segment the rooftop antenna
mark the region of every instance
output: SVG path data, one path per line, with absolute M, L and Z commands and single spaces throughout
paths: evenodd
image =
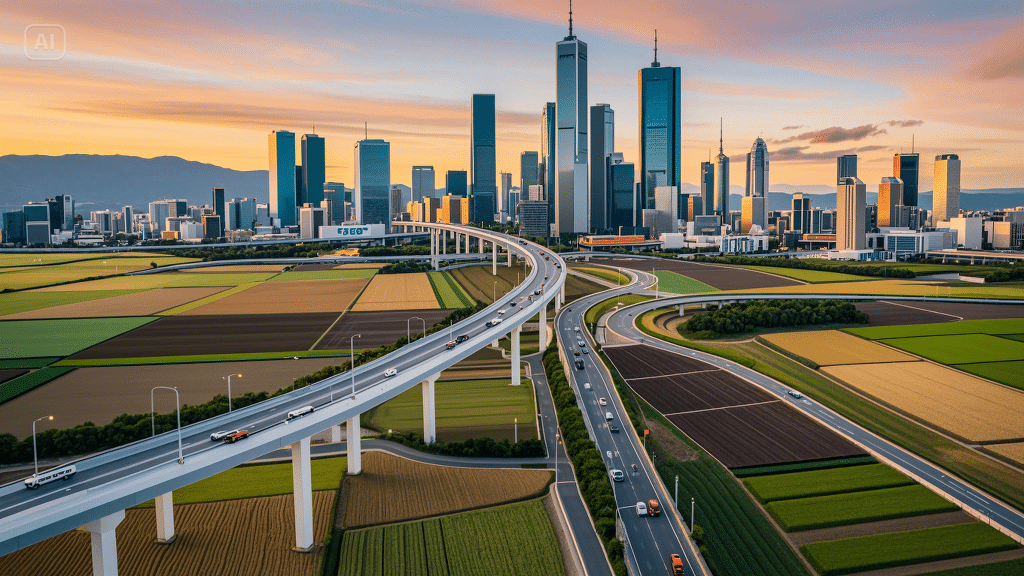
M 368 123 L 366 122 L 364 122 L 364 139 L 368 139 Z
M 656 67 L 659 66 L 657 55 L 657 31 L 655 28 L 654 33 L 654 62 L 652 63 L 652 67 Z
M 723 134 L 724 132 L 723 125 L 724 127 L 723 120 L 720 116 L 720 155 L 723 154 Z
M 571 37 L 573 36 L 572 29 L 572 13 L 571 0 L 569 0 L 569 31 L 568 36 Z

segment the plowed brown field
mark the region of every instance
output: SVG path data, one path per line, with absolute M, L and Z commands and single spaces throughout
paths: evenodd
M 169 288 L 157 289 L 88 301 L 49 307 L 5 316 L 3 320 L 63 318 L 78 318 L 132 316 L 149 316 L 217 293 L 227 289 L 223 287 L 198 287 L 194 288 Z
M 326 280 L 266 282 L 203 306 L 182 313 L 181 315 L 280 314 L 289 314 L 315 312 L 341 312 L 347 309 L 350 304 L 366 283 L 366 279 L 337 279 Z
M 392 523 L 468 510 L 528 498 L 543 491 L 554 474 L 546 470 L 453 468 L 417 463 L 384 453 L 366 452 L 363 456 L 363 473 L 357 476 L 345 476 L 348 491 L 344 524 L 349 528 Z
M 169 546 L 155 543 L 156 530 L 155 513 L 150 509 L 127 510 L 125 519 L 117 529 L 118 573 L 142 576 L 194 576 L 308 575 L 319 573 L 324 549 L 319 544 L 310 554 L 298 554 L 291 549 L 295 544 L 293 495 L 268 497 L 176 506 L 174 511 L 177 540 Z M 90 534 L 79 531 L 71 531 L 0 558 L 0 574 L 43 576 L 88 576 L 92 575 Z M 313 492 L 314 542 L 322 542 L 330 524 L 335 491 Z
M 409 274 L 397 274 L 375 275 L 351 310 L 356 312 L 367 311 L 421 309 L 438 309 L 439 306 L 428 277 L 426 273 L 413 273 Z

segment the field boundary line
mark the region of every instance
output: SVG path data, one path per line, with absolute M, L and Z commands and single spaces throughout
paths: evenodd
M 251 282 L 230 287 L 200 299 L 161 311 L 157 313 L 160 316 L 172 316 L 204 306 L 251 288 L 259 284 L 258 282 Z M 162 288 L 153 288 L 157 290 Z
M 335 320 L 321 335 L 318 339 L 308 350 L 309 351 L 315 350 L 317 346 L 326 336 L 342 318 L 345 314 L 347 310 L 341 312 Z
M 629 378 L 628 379 L 624 378 L 627 382 L 635 380 L 643 380 L 657 378 L 680 376 L 686 375 L 703 373 L 716 372 L 721 371 L 721 369 L 716 368 L 709 370 L 700 370 L 688 372 L 677 373 L 652 376 Z
M 917 310 L 950 317 L 955 318 L 959 321 L 963 321 L 965 318 L 951 314 L 939 312 L 902 303 L 891 301 L 883 301 L 887 304 Z
M 663 414 L 666 418 L 672 416 L 700 413 L 714 411 L 725 410 L 735 408 L 754 406 L 781 402 L 781 399 L 777 399 L 760 402 L 712 408 L 703 409 L 681 412 Z

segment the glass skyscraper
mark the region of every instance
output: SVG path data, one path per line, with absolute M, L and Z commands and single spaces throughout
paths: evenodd
M 769 185 L 769 155 L 765 141 L 759 136 L 755 141 L 748 156 L 746 196 L 753 197 L 767 197 Z
M 902 205 L 917 207 L 918 203 L 919 167 L 919 154 L 915 153 L 907 154 L 895 154 L 893 161 L 893 176 L 899 178 L 903 183 L 903 200 Z
M 274 131 L 269 136 L 269 206 L 271 218 L 280 218 L 281 226 L 296 226 L 296 217 L 295 142 L 294 133 L 283 131 Z
M 555 122 L 555 102 L 547 102 L 542 113 L 542 124 L 539 179 L 539 184 L 544 187 L 544 197 L 549 205 L 549 225 L 554 223 L 555 206 L 556 174 L 555 154 L 557 129 Z
M 609 189 L 607 185 L 607 157 L 614 152 L 614 112 L 609 104 L 596 104 L 590 108 L 590 224 L 591 230 L 602 231 L 609 227 L 608 221 L 609 201 Z
M 837 157 L 837 184 L 848 177 L 857 177 L 857 155 L 845 155 Z
M 680 186 L 681 176 L 680 172 L 681 112 L 681 69 L 677 67 L 662 67 L 656 58 L 650 67 L 640 69 L 638 76 L 639 105 L 640 173 L 641 195 L 645 204 L 643 208 L 654 209 L 654 192 L 656 187 L 667 186 Z
M 530 186 L 538 185 L 540 176 L 540 168 L 538 151 L 526 151 L 521 153 L 520 192 L 520 198 L 524 199 L 528 199 Z M 514 205 L 510 208 L 514 210 Z
M 462 197 L 468 197 L 468 179 L 466 171 L 451 170 L 446 173 L 446 194 Z
M 587 45 L 572 34 L 571 12 L 570 15 L 569 34 L 561 41 L 556 43 L 556 122 L 557 130 L 555 156 L 557 179 L 555 190 L 555 234 L 572 233 L 584 233 L 588 231 L 589 202 L 588 180 L 587 129 L 588 100 Z
M 607 227 L 618 233 L 619 227 L 631 227 L 635 225 L 635 207 L 634 202 L 635 190 L 634 186 L 635 176 L 635 167 L 633 163 L 624 162 L 622 153 L 612 153 L 606 159 L 607 180 L 610 203 L 608 213 L 608 222 Z
M 476 223 L 493 222 L 496 211 L 495 197 L 496 193 L 495 113 L 495 94 L 474 94 L 472 98 L 471 161 L 472 198 L 470 203 L 472 214 L 470 221 Z
M 714 198 L 714 163 L 709 162 L 701 162 L 701 172 L 700 177 L 702 208 L 701 215 L 713 214 Z
M 309 203 L 318 208 L 324 198 L 323 193 L 325 178 L 325 142 L 323 138 L 315 134 L 307 134 L 302 136 L 301 144 L 303 192 L 303 203 Z
M 435 172 L 433 166 L 412 166 L 412 201 L 421 202 L 424 197 L 435 197 Z
M 730 188 L 729 177 L 729 157 L 723 154 L 723 135 L 720 127 L 720 153 L 715 157 L 714 168 L 714 213 L 721 216 L 723 224 L 728 224 L 727 220 L 730 218 L 729 201 Z
M 385 224 L 385 230 L 390 232 L 390 143 L 380 139 L 365 139 L 356 143 L 354 161 L 355 189 L 354 193 L 355 205 L 354 209 L 357 224 Z

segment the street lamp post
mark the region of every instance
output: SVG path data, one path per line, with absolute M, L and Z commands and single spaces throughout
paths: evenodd
M 561 445 L 560 438 L 560 434 L 556 432 L 556 437 L 555 460 L 555 484 L 557 485 L 558 479 L 557 481 L 558 467 L 558 460 L 559 446 Z
M 232 410 L 232 400 L 231 383 L 231 379 L 233 376 L 242 377 L 242 374 L 239 373 L 235 374 L 231 374 L 225 377 L 222 377 L 222 380 L 227 380 L 228 389 L 229 411 L 230 413 Z
M 518 434 L 517 429 L 518 431 L 518 420 L 516 417 L 514 420 L 514 443 L 518 443 Z
M 38 464 L 36 442 L 36 428 L 35 423 L 41 420 L 53 420 L 53 415 L 41 417 L 33 421 L 32 425 L 33 445 L 34 473 L 34 478 L 38 476 Z
M 171 390 L 175 393 L 176 399 L 177 431 L 178 429 L 178 451 L 179 453 L 178 464 L 184 464 L 182 445 L 180 414 L 180 396 L 176 387 L 156 386 L 151 389 L 151 421 L 153 428 L 153 434 L 155 437 L 155 419 L 154 396 L 155 389 L 164 389 Z
M 411 320 L 416 319 L 420 320 L 423 325 L 423 332 L 425 338 L 425 320 L 421 318 L 417 317 L 412 317 L 407 320 L 407 343 L 411 343 L 411 337 L 410 330 Z
M 492 286 L 492 303 L 496 301 L 496 281 L 495 280 Z
M 360 334 L 350 336 L 350 369 L 351 377 L 352 397 L 355 398 L 355 378 L 354 373 L 356 360 L 354 354 L 354 338 L 357 337 L 361 338 L 361 334 Z M 332 392 L 332 398 L 333 396 L 333 390 Z
M 695 499 L 691 497 L 691 534 L 693 530 L 695 525 Z

